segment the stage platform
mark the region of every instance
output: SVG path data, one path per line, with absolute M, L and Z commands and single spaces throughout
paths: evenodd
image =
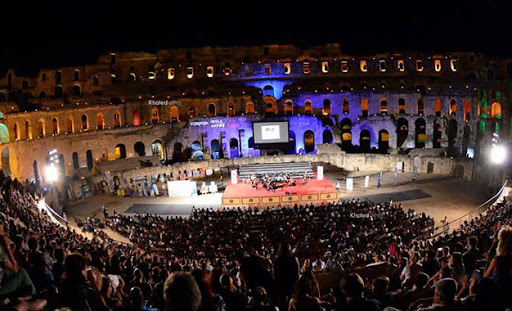
M 326 179 L 321 180 L 317 180 L 315 175 L 315 178 L 310 179 L 306 185 L 287 186 L 278 189 L 274 192 L 268 191 L 260 186 L 258 189 L 254 189 L 250 183 L 244 183 L 239 180 L 238 184 L 233 184 L 229 182 L 222 196 L 222 206 L 225 207 L 273 206 L 282 205 L 304 204 L 324 202 L 331 202 L 339 199 L 334 185 Z

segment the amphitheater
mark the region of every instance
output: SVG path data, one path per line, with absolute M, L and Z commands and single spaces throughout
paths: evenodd
M 2 187 L 17 195 L 2 198 L 2 203 L 15 209 L 2 212 L 2 219 L 17 219 L 27 227 L 35 220 L 70 238 L 70 228 L 78 231 L 86 249 L 68 248 L 92 256 L 88 264 L 116 256 L 97 249 L 96 240 L 107 241 L 127 254 L 144 253 L 135 259 L 143 271 L 147 258 L 184 270 L 210 264 L 211 269 L 232 267 L 259 248 L 269 261 L 276 259 L 274 255 L 284 241 L 291 244 L 305 272 L 312 270 L 325 254 L 338 254 L 344 267 L 372 280 L 382 275 L 386 260 L 407 260 L 415 251 L 428 252 L 425 240 L 437 247 L 451 246 L 457 253 L 464 252 L 465 238 L 478 235 L 479 240 L 489 242 L 500 226 L 509 223 L 508 170 L 506 165 L 493 163 L 490 153 L 494 145 L 506 146 L 512 133 L 509 97 L 512 62 L 505 58 L 492 58 L 469 52 L 430 54 L 415 52 L 347 56 L 338 43 L 306 48 L 290 45 L 215 47 L 163 50 L 156 52 L 113 52 L 100 56 L 96 63 L 72 67 L 39 69 L 29 76 L 20 76 L 10 69 L 0 80 L 0 136 Z M 129 285 L 142 287 L 151 273 L 144 271 L 136 282 L 127 266 L 117 269 L 109 263 L 99 268 L 105 274 L 126 277 Z M 319 293 L 326 294 L 348 273 L 318 269 Z M 263 283 L 275 305 L 287 305 L 292 291 L 282 296 Z M 252 298 L 251 283 L 246 280 L 238 285 Z M 410 255 L 390 255 L 392 244 Z M 394 281 L 393 288 L 409 289 L 407 284 Z M 65 249 L 61 241 L 52 243 L 52 248 Z M 37 291 L 49 284 L 34 281 Z M 38 239 L 50 234 L 41 227 Z M 10 225 L 11 234 L 25 232 Z M 163 308 L 153 296 L 153 306 Z M 456 279 L 460 286 L 469 281 Z

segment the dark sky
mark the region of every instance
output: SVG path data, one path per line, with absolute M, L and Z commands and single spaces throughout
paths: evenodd
M 14 0 L 2 8 L 2 31 L 0 37 L 0 70 L 15 68 L 20 72 L 39 68 L 82 64 L 94 62 L 100 54 L 113 50 L 142 50 L 153 51 L 164 48 L 210 45 L 244 45 L 268 43 L 293 43 L 301 45 L 322 44 L 328 42 L 340 42 L 343 50 L 349 53 L 373 53 L 402 50 L 417 50 L 426 52 L 471 50 L 497 56 L 512 55 L 512 22 L 508 0 L 440 0 L 426 1 L 420 0 L 344 1 L 329 1 L 315 0 L 306 2 L 282 0 L 240 1 L 235 3 L 221 0 L 209 1 L 205 4 L 194 0 L 168 1 L 110 1 L 106 0 L 64 1 L 49 0 L 29 2 Z

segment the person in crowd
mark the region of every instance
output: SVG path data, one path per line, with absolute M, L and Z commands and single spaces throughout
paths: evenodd
M 381 311 L 380 303 L 376 300 L 366 298 L 364 293 L 365 285 L 363 279 L 356 273 L 349 273 L 344 276 L 341 282 L 341 289 L 345 296 L 345 302 L 340 305 L 337 311 Z
M 281 242 L 278 248 L 277 257 L 274 263 L 274 287 L 276 294 L 276 304 L 281 306 L 284 301 L 286 303 L 291 296 L 296 282 L 299 278 L 300 272 L 299 262 L 298 258 L 293 255 L 291 251 L 291 248 L 288 242 Z
M 293 296 L 293 297 L 290 301 L 288 311 L 321 311 L 323 303 L 319 298 L 315 297 L 315 289 L 312 280 L 308 278 L 303 277 L 298 280 Z
M 420 257 L 420 253 L 418 252 L 414 252 L 409 260 L 407 264 L 402 271 L 400 278 L 402 281 L 402 286 L 409 288 L 412 287 L 413 284 L 417 282 L 417 278 L 418 274 L 422 271 L 422 266 L 419 262 Z
M 201 305 L 201 292 L 193 276 L 183 272 L 177 272 L 172 274 L 166 281 L 164 287 L 164 296 L 166 303 L 166 311 L 198 311 Z
M 436 282 L 435 287 L 434 296 L 431 302 L 423 301 L 421 300 L 417 302 L 417 306 L 412 306 L 413 310 L 421 311 L 462 310 L 466 309 L 462 306 L 456 304 L 454 299 L 457 291 L 457 283 L 454 279 L 448 278 L 444 278 Z

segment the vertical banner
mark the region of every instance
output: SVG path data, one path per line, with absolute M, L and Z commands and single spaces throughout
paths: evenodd
M 323 180 L 323 166 L 318 166 L 317 169 L 317 180 Z
M 365 182 L 364 187 L 365 189 L 369 188 L 369 185 L 370 179 L 368 175 L 365 177 Z
M 237 175 L 237 171 L 238 170 L 234 169 L 232 170 L 231 171 L 231 183 L 233 184 L 237 184 L 238 180 Z
M 353 178 L 347 178 L 346 181 L 346 188 L 347 192 L 352 192 L 353 190 Z

